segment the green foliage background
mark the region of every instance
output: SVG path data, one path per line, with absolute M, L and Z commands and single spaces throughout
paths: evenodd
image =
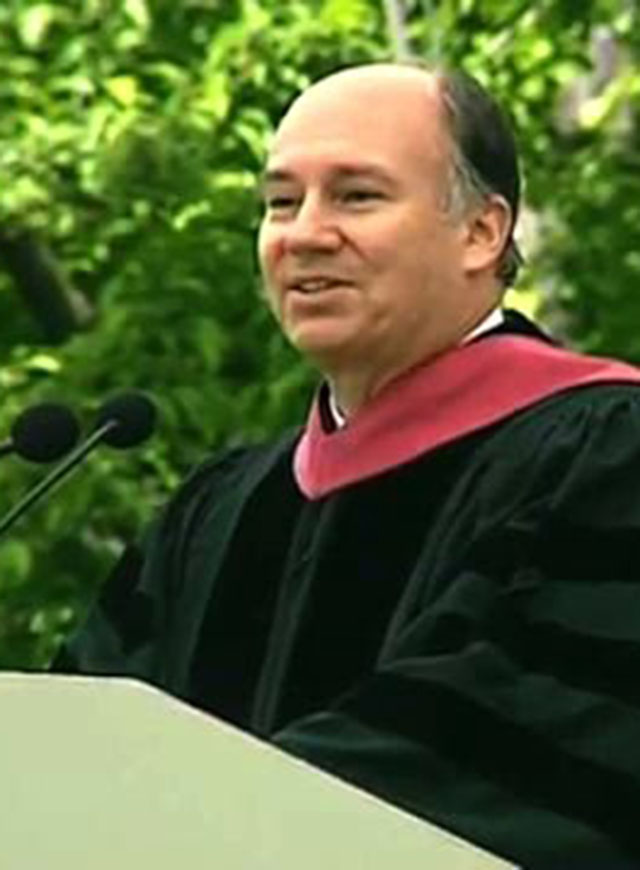
M 70 401 L 89 426 L 99 400 L 126 387 L 144 388 L 158 400 L 162 416 L 161 432 L 146 447 L 125 457 L 107 449 L 97 453 L 59 495 L 16 527 L 0 548 L 0 666 L 41 667 L 87 603 L 127 538 L 133 538 L 185 472 L 210 449 L 262 437 L 303 420 L 314 376 L 281 340 L 261 300 L 253 248 L 258 213 L 255 191 L 270 132 L 291 98 L 312 79 L 349 64 L 394 57 L 383 0 L 3 0 L 0 23 L 0 239 L 28 238 L 48 255 L 76 317 L 75 326 L 56 338 L 46 312 L 27 308 L 16 268 L 0 269 L 1 431 L 28 404 L 48 397 Z M 640 15 L 637 4 L 608 0 L 442 0 L 438 3 L 405 2 L 410 40 L 417 55 L 465 65 L 494 91 L 516 120 L 527 179 L 526 195 L 537 229 L 518 299 L 584 348 L 640 361 L 640 146 Z M 5 459 L 1 510 L 8 509 L 42 472 Z M 594 63 L 593 41 L 605 27 L 618 46 L 613 72 L 604 76 Z

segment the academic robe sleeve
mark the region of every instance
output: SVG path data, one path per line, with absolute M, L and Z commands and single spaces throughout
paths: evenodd
M 179 490 L 137 543 L 128 546 L 100 590 L 86 618 L 64 644 L 52 662 L 51 670 L 58 672 L 137 677 L 184 698 L 188 694 L 185 678 L 175 676 L 184 670 L 185 662 L 181 652 L 182 642 L 176 619 L 183 577 L 193 556 L 189 548 L 193 529 L 198 527 L 202 511 L 219 496 L 222 480 L 229 489 L 228 480 L 245 452 L 241 447 L 223 453 L 199 466 L 185 481 Z
M 530 868 L 628 868 L 640 866 L 640 401 L 638 388 L 619 388 L 589 401 L 589 391 L 548 403 L 505 426 L 449 500 L 450 505 L 411 583 L 412 588 L 395 618 L 374 671 L 322 710 L 288 724 L 273 739 L 280 747 Z

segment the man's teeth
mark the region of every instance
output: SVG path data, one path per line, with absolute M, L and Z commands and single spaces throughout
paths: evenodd
M 339 282 L 334 280 L 322 279 L 316 279 L 300 282 L 299 282 L 296 288 L 304 292 L 313 292 L 323 290 L 337 285 Z

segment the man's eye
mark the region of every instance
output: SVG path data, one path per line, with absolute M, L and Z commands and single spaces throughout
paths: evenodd
M 265 199 L 266 207 L 270 210 L 281 210 L 293 208 L 297 202 L 296 198 L 290 195 L 273 195 Z
M 382 195 L 378 191 L 367 189 L 352 189 L 344 191 L 341 195 L 341 199 L 345 202 L 358 204 L 359 203 L 365 203 L 373 200 L 380 199 Z

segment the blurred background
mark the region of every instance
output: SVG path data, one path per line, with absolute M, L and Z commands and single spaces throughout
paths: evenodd
M 3 0 L 0 12 L 0 435 L 4 438 L 17 414 L 35 401 L 68 401 L 88 426 L 104 397 L 124 389 L 142 388 L 156 399 L 162 415 L 158 433 L 144 447 L 126 454 L 103 447 L 59 493 L 28 516 L 0 541 L 0 668 L 41 668 L 88 604 L 127 540 L 135 539 L 184 474 L 212 450 L 262 438 L 303 421 L 316 378 L 279 337 L 261 300 L 254 247 L 259 211 L 256 186 L 271 131 L 293 96 L 313 79 L 350 64 L 415 56 L 464 66 L 491 89 L 515 121 L 526 183 L 519 237 L 528 262 L 508 302 L 534 316 L 573 347 L 640 363 L 640 6 L 636 0 L 219 0 Z M 17 458 L 3 458 L 0 514 L 4 514 L 44 472 Z

